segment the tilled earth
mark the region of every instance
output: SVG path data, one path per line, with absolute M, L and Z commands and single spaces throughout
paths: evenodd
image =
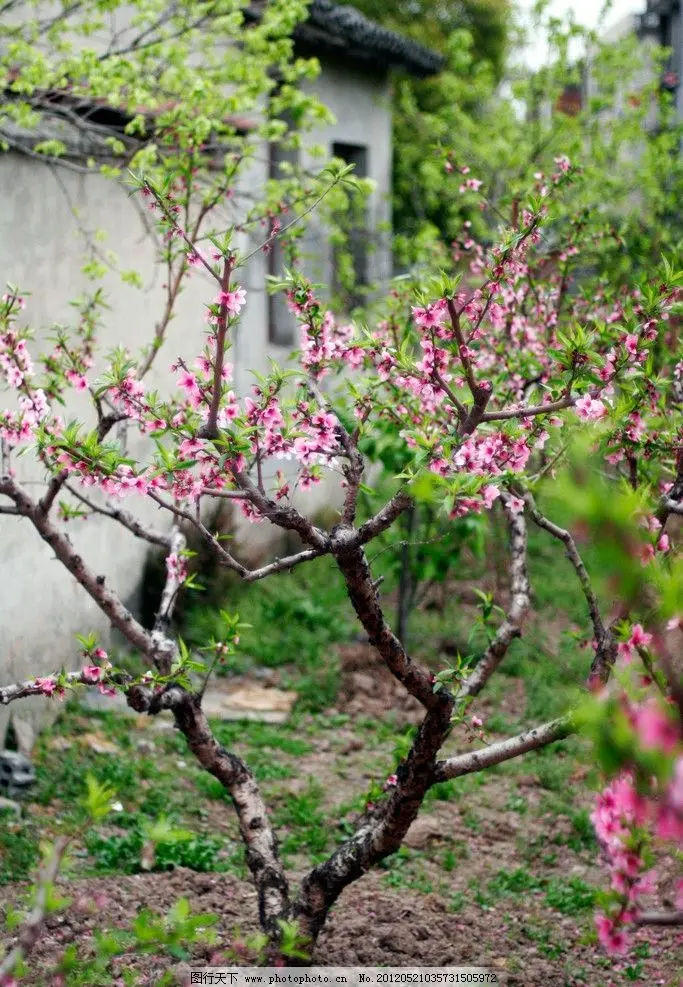
M 629 982 L 625 962 L 605 962 L 593 945 L 582 944 L 582 925 L 570 919 L 557 917 L 557 942 L 567 942 L 567 952 L 560 958 L 547 957 L 528 934 L 534 919 L 542 918 L 542 904 L 531 896 L 506 912 L 467 906 L 453 916 L 439 895 L 387 890 L 375 873 L 341 896 L 321 937 L 312 962 L 320 966 L 488 966 L 498 974 L 499 983 L 527 987 L 563 987 L 574 984 L 607 985 Z M 48 969 L 67 944 L 75 944 L 80 955 L 85 956 L 91 951 L 93 930 L 127 926 L 140 909 L 168 910 L 180 897 L 187 897 L 194 913 L 211 913 L 218 916 L 217 932 L 220 941 L 234 943 L 256 931 L 256 896 L 252 886 L 228 875 L 210 875 L 179 869 L 171 873 L 77 880 L 67 888 L 75 903 L 71 909 L 48 920 L 48 928 L 31 960 L 32 974 L 24 983 L 41 984 L 39 971 Z M 644 961 L 636 981 L 648 985 L 679 985 L 683 953 L 683 937 L 662 931 L 639 932 L 638 941 L 650 944 L 652 959 Z M 125 967 L 140 974 L 139 984 L 154 986 L 164 973 L 172 972 L 178 985 L 190 984 L 190 963 L 151 956 L 125 957 L 114 966 L 114 984 L 124 984 L 119 972 Z M 230 963 L 217 947 L 198 946 L 191 961 L 197 965 Z
M 639 930 L 628 958 L 606 958 L 594 939 L 592 888 L 604 886 L 606 875 L 598 863 L 591 835 L 576 829 L 592 803 L 584 765 L 567 750 L 549 758 L 531 756 L 502 770 L 464 778 L 458 790 L 431 798 L 408 835 L 407 849 L 342 893 L 321 935 L 311 962 L 336 966 L 487 966 L 497 973 L 500 983 L 522 987 L 620 987 L 630 983 L 680 987 L 683 964 L 683 935 L 664 929 Z M 190 965 L 233 963 L 234 951 L 257 930 L 256 894 L 251 884 L 232 873 L 200 873 L 180 866 L 171 872 L 85 876 L 94 863 L 81 847 L 69 875 L 60 876 L 57 889 L 71 900 L 71 906 L 50 918 L 30 961 L 30 972 L 22 984 L 62 987 L 54 973 L 68 945 L 83 959 L 92 954 L 96 930 L 129 929 L 137 913 L 145 908 L 164 915 L 180 898 L 187 898 L 193 914 L 215 914 L 215 944 L 192 946 L 188 956 L 128 953 L 112 962 L 110 973 L 84 987 L 124 986 L 124 972 L 146 987 L 157 985 L 165 974 L 179 987 L 190 983 Z M 338 713 L 348 714 L 341 727 L 310 735 L 307 753 L 261 750 L 267 766 L 287 769 L 263 784 L 265 799 L 278 813 L 314 779 L 319 783 L 321 824 L 329 829 L 354 823 L 350 802 L 395 761 L 391 739 L 384 741 L 363 726 L 363 717 L 393 714 L 403 724 L 414 722 L 416 710 L 375 663 L 371 649 L 359 643 L 342 649 Z M 152 757 L 156 774 L 142 783 L 140 798 L 166 776 L 168 793 L 191 811 L 201 806 L 202 815 L 182 818 L 189 827 L 220 837 L 241 856 L 234 814 L 225 800 L 201 789 L 196 770 L 165 745 L 168 733 L 136 723 L 126 757 Z M 79 713 L 53 738 L 46 738 L 40 758 L 56 774 L 75 749 L 67 746 L 74 729 L 93 729 Z M 309 867 L 309 851 L 296 840 L 304 820 L 289 824 L 286 819 L 277 826 L 280 836 L 293 842 L 286 861 L 293 884 Z M 522 682 L 510 678 L 495 707 L 514 717 L 523 714 L 525 700 Z M 28 807 L 40 817 L 41 833 L 69 806 L 57 797 L 48 804 Z M 0 911 L 15 905 L 26 884 L 0 886 Z M 662 867 L 658 903 L 672 897 L 673 877 Z M 469 740 L 459 727 L 448 745 L 466 750 Z M 125 732 L 110 727 L 109 743 L 120 752 Z M 480 703 L 476 711 L 490 716 L 489 699 Z M 7 947 L 14 942 L 11 934 L 0 935 Z M 100 752 L 101 762 L 118 755 Z

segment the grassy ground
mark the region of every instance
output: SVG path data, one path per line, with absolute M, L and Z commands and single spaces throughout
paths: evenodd
M 635 954 L 621 964 L 608 961 L 596 947 L 592 918 L 597 884 L 603 879 L 590 820 L 591 787 L 597 784 L 581 742 L 571 739 L 527 758 L 434 787 L 427 798 L 422 822 L 405 848 L 343 897 L 322 940 L 319 962 L 440 965 L 444 935 L 454 950 L 449 963 L 493 963 L 510 984 L 567 984 L 678 983 L 676 942 L 668 935 L 641 932 Z M 381 716 L 349 713 L 348 688 L 355 680 L 344 664 L 358 630 L 338 577 L 327 560 L 320 560 L 303 570 L 250 587 L 228 586 L 225 605 L 253 626 L 242 635 L 240 654 L 228 673 L 245 676 L 267 667 L 277 684 L 296 689 L 300 698 L 290 722 L 280 727 L 247 722 L 213 724 L 219 741 L 248 760 L 260 782 L 280 838 L 285 865 L 296 876 L 321 859 L 350 832 L 368 794 L 381 786 L 409 745 L 414 725 L 388 702 Z M 202 874 L 229 890 L 216 898 L 224 935 L 254 919 L 241 843 L 230 804 L 219 783 L 198 769 L 181 736 L 160 722 L 86 711 L 74 702 L 39 744 L 35 757 L 38 782 L 23 820 L 5 819 L 0 835 L 0 898 L 8 903 L 37 860 L 39 840 L 59 832 L 74 815 L 86 771 L 115 788 L 121 808 L 76 845 L 66 876 L 74 888 L 91 889 L 106 877 L 115 878 L 119 896 L 151 865 L 159 903 L 182 878 L 190 898 Z M 490 739 L 563 712 L 585 678 L 590 654 L 576 642 L 586 635 L 585 603 L 556 544 L 535 535 L 530 546 L 534 612 L 523 641 L 514 644 L 501 672 L 472 710 L 484 718 Z M 469 629 L 477 612 L 470 585 L 494 589 L 495 576 L 480 559 L 462 563 L 441 602 L 424 607 L 415 615 L 410 636 L 414 655 L 438 670 L 455 650 L 467 650 Z M 182 633 L 191 644 L 203 643 L 215 629 L 217 611 L 197 601 L 185 608 Z M 192 834 L 188 839 L 158 845 L 152 859 L 146 849 L 150 827 L 161 815 Z M 446 751 L 468 749 L 465 731 L 457 728 Z M 61 946 L 58 935 L 40 962 L 52 960 Z M 392 924 L 384 938 L 376 929 L 388 915 Z M 410 922 L 398 906 L 413 909 Z

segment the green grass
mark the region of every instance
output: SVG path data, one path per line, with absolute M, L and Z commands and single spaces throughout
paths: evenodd
M 26 879 L 39 861 L 39 852 L 38 835 L 34 823 L 24 818 L 18 820 L 13 810 L 0 810 L 0 885 L 9 883 L 13 881 Z
M 232 612 L 238 611 L 242 621 L 249 625 L 241 634 L 238 671 L 248 670 L 251 665 L 278 668 L 285 666 L 292 671 L 283 684 L 296 686 L 302 707 L 312 711 L 321 710 L 333 704 L 338 689 L 339 675 L 332 645 L 349 638 L 358 630 L 352 610 L 345 593 L 342 577 L 329 559 L 322 558 L 292 573 L 247 586 L 236 579 L 225 584 L 225 607 Z M 222 624 L 218 608 L 207 607 L 200 592 L 187 600 L 179 632 L 189 645 L 200 648 L 213 636 L 220 640 Z M 226 670 L 235 668 L 235 659 Z

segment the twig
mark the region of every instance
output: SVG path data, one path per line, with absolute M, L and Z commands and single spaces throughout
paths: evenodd
M 490 745 L 480 750 L 460 754 L 437 763 L 434 782 L 450 779 L 485 769 L 567 737 L 575 731 L 570 718 L 563 717 L 536 727 L 511 738 Z
M 99 505 L 67 482 L 65 486 L 70 493 L 94 512 L 113 519 L 129 530 L 132 534 L 149 542 L 166 548 L 170 547 L 171 541 L 170 536 L 146 527 L 131 513 L 121 508 L 114 507 L 110 504 L 104 505 Z
M 159 607 L 156 614 L 152 637 L 157 655 L 166 654 L 161 662 L 157 659 L 160 669 L 165 674 L 169 674 L 171 661 L 176 649 L 176 643 L 168 638 L 168 631 L 170 626 L 177 597 L 183 582 L 177 575 L 178 566 L 167 566 L 167 572 L 165 584 L 162 593 Z M 172 529 L 169 538 L 167 562 L 170 557 L 175 556 L 179 557 L 186 545 L 186 539 L 178 526 Z
M 465 681 L 458 694 L 459 698 L 476 696 L 480 692 L 501 663 L 514 639 L 521 636 L 522 626 L 530 605 L 530 591 L 527 564 L 527 531 L 526 522 L 523 512 L 514 513 L 509 507 L 509 495 L 503 491 L 501 497 L 508 522 L 510 537 L 510 583 L 511 605 L 493 640 L 475 668 Z
M 31 679 L 0 688 L 0 705 L 7 705 L 15 700 L 32 696 L 46 695 L 42 687 L 36 684 L 35 679 Z M 82 670 L 68 673 L 59 673 L 63 678 L 66 685 L 74 685 L 78 684 L 89 685 L 94 684 L 91 676 L 85 674 Z M 52 674 L 49 678 L 56 678 L 56 674 Z
M 527 492 L 523 496 L 534 523 L 565 544 L 566 555 L 576 572 L 586 600 L 597 646 L 590 674 L 590 678 L 605 683 L 609 677 L 613 665 L 617 656 L 617 643 L 610 629 L 605 626 L 600 613 L 599 604 L 586 569 L 572 536 L 567 530 L 560 527 L 539 512 L 531 494 Z
M 507 420 L 517 418 L 527 418 L 560 410 L 573 406 L 578 398 L 569 396 L 543 405 L 540 405 L 499 411 L 485 412 L 482 416 L 481 421 L 488 422 L 492 421 Z
M 7 955 L 0 965 L 0 978 L 8 978 L 20 962 L 28 957 L 40 939 L 44 923 L 47 916 L 52 887 L 57 875 L 66 850 L 77 834 L 58 837 L 52 849 L 52 854 L 44 863 L 38 878 L 38 883 L 34 905 L 20 931 L 18 943 Z
M 207 420 L 197 434 L 202 438 L 214 438 L 218 435 L 217 422 L 223 387 L 223 373 L 227 332 L 229 316 L 227 301 L 222 300 L 219 307 L 215 352 L 213 387 Z M 223 272 L 220 281 L 221 295 L 225 296 L 229 292 L 231 275 L 235 262 L 234 256 L 230 254 L 224 260 Z

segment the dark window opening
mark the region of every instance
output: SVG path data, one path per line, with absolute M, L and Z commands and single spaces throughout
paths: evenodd
M 363 204 L 363 212 L 352 212 L 351 225 L 348 231 L 348 240 L 347 249 L 351 257 L 355 286 L 360 287 L 369 285 L 368 238 L 369 234 L 367 213 Z M 355 166 L 353 174 L 358 178 L 368 178 L 368 147 L 342 143 L 334 143 L 332 147 L 333 156 Z M 338 259 L 333 256 L 334 280 L 336 289 L 344 291 L 339 282 Z M 362 295 L 354 293 L 348 301 L 352 306 L 362 301 Z
M 270 343 L 280 346 L 292 346 L 295 339 L 296 319 L 287 306 L 286 299 L 282 292 L 268 296 L 268 338 Z M 276 180 L 285 177 L 288 170 L 286 166 L 296 166 L 298 162 L 298 153 L 296 149 L 284 147 L 279 143 L 271 143 L 269 147 L 269 179 Z M 278 278 L 283 276 L 286 265 L 285 253 L 280 239 L 276 238 L 272 243 L 268 255 L 268 274 Z

